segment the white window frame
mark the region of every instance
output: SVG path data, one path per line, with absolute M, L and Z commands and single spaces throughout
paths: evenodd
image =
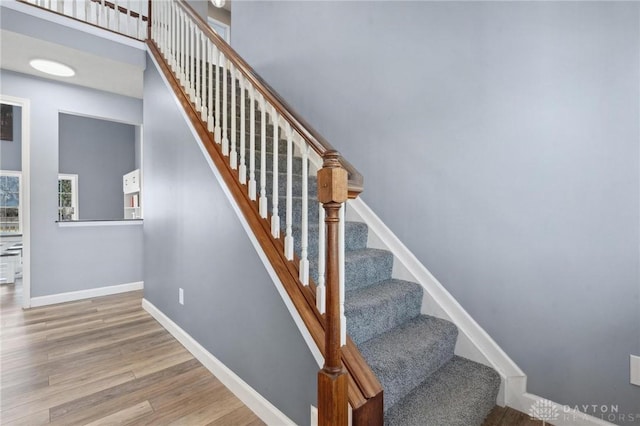
M 71 181 L 71 202 L 74 212 L 72 216 L 72 220 L 79 220 L 78 191 L 78 174 L 58 174 L 58 184 L 60 180 L 67 180 Z M 59 213 L 59 209 L 58 212 L 58 221 L 60 220 Z M 58 208 L 60 208 L 59 203 L 59 198 L 58 199 Z M 59 197 L 59 192 L 57 190 L 57 196 Z
M 18 215 L 19 219 L 18 224 L 19 228 L 17 233 L 22 234 L 23 230 L 23 203 L 24 205 L 23 196 L 23 180 L 21 171 L 0 170 L 0 176 L 5 176 L 18 177 L 19 198 L 18 209 Z

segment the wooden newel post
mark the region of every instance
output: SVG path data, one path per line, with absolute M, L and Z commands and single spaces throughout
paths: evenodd
M 325 360 L 323 368 L 318 374 L 318 425 L 323 426 L 346 426 L 348 421 L 347 390 L 347 376 L 341 361 L 340 324 L 339 265 L 338 261 L 339 255 L 339 212 L 341 205 L 348 199 L 348 180 L 347 171 L 339 164 L 339 154 L 335 152 L 330 152 L 324 155 L 323 168 L 317 172 L 318 192 L 318 201 L 323 204 L 325 212 L 326 240 L 326 266 L 325 279 L 326 293 L 325 334 Z

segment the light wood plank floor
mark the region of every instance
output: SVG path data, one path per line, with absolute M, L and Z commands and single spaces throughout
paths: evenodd
M 1 285 L 0 422 L 3 426 L 16 425 L 258 425 L 264 424 L 149 315 L 141 307 L 141 291 L 22 311 L 21 306 L 21 290 L 19 285 Z
M 484 426 L 553 426 L 549 423 L 543 423 L 542 421 L 534 420 L 528 415 L 508 407 L 502 407 L 496 406 L 488 416 L 483 425 Z

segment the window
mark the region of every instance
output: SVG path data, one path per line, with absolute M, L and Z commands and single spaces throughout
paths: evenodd
M 21 172 L 1 171 L 0 174 L 0 232 L 5 233 L 22 233 L 22 213 L 20 199 L 21 201 Z
M 78 175 L 72 174 L 58 174 L 58 221 L 63 221 L 78 220 L 79 215 L 78 208 Z

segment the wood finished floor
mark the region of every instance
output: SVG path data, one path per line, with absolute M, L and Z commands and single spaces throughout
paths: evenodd
M 508 407 L 500 407 L 496 406 L 488 416 L 482 426 L 553 426 L 549 423 L 543 423 L 542 421 L 534 420 L 528 415 Z
M 141 308 L 141 291 L 22 311 L 20 285 L 1 285 L 0 387 L 0 425 L 27 425 L 255 425 L 265 424 Z

